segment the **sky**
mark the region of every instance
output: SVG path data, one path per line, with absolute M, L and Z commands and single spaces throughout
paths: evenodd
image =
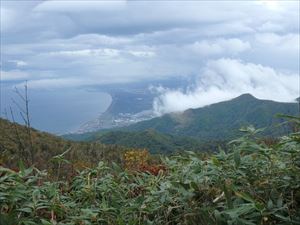
M 163 86 L 151 87 L 159 96 L 153 101 L 153 108 L 157 115 L 198 107 L 233 98 L 244 93 L 250 93 L 258 98 L 287 102 L 292 101 L 299 96 L 299 10 L 299 1 L 275 1 L 271 0 L 233 1 L 106 1 L 73 0 L 24 1 L 1 0 L 1 77 L 2 109 L 8 105 L 12 87 L 22 88 L 27 79 L 33 102 L 32 111 L 37 127 L 52 132 L 65 132 L 75 127 L 78 122 L 91 119 L 104 110 L 109 105 L 110 97 L 106 94 L 93 91 L 93 87 L 101 85 L 121 85 L 156 80 L 172 79 L 176 77 L 193 78 L 188 86 L 177 89 L 171 89 Z M 73 114 L 67 118 L 61 116 L 66 114 Z M 48 108 L 42 105 L 48 102 Z

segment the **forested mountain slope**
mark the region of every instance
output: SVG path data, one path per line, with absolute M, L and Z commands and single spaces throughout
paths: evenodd
M 131 131 L 138 131 L 145 130 L 150 128 L 163 133 L 182 136 L 195 137 L 200 140 L 212 140 L 230 139 L 236 137 L 239 133 L 239 129 L 245 126 L 252 125 L 257 128 L 266 128 L 263 134 L 268 135 L 277 136 L 287 132 L 290 128 L 286 126 L 276 127 L 279 123 L 283 122 L 283 119 L 276 117 L 276 114 L 297 115 L 298 111 L 298 103 L 284 103 L 267 100 L 260 100 L 249 94 L 243 94 L 243 95 L 228 101 L 221 102 L 200 108 L 187 110 L 182 113 L 173 113 L 164 115 L 164 116 L 141 122 L 127 127 L 126 130 Z

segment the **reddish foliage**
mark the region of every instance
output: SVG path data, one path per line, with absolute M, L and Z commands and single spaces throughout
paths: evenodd
M 166 167 L 163 165 L 142 165 L 139 169 L 139 171 L 143 172 L 147 172 L 152 174 L 156 176 L 158 175 L 161 170 L 161 174 L 162 173 L 166 172 Z
M 151 156 L 148 150 L 144 149 L 142 150 L 135 150 L 127 151 L 124 155 L 124 164 L 126 169 L 133 171 L 143 172 L 147 172 L 156 176 L 158 175 L 160 171 L 165 173 L 166 169 L 167 168 L 163 165 L 156 164 L 150 161 L 151 157 Z
M 17 167 L 13 167 L 10 169 L 17 173 L 21 170 Z

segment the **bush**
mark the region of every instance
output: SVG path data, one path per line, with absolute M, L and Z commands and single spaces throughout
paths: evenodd
M 157 166 L 148 163 L 149 153 L 145 151 L 138 153 L 134 151 L 127 153 L 127 170 L 114 163 L 109 166 L 101 161 L 97 167 L 84 169 L 69 182 L 63 181 L 50 182 L 46 178 L 46 172 L 38 170 L 34 168 L 22 169 L 18 172 L 0 167 L 0 206 L 1 213 L 0 224 L 12 225 L 19 224 L 76 224 L 80 225 L 89 224 L 214 224 L 300 224 L 300 134 L 296 133 L 283 137 L 273 146 L 257 141 L 255 137 L 257 131 L 252 128 L 244 129 L 246 134 L 241 138 L 234 140 L 229 143 L 231 151 L 227 152 L 221 151 L 202 160 L 195 152 L 187 152 L 183 154 L 170 157 L 162 157 L 161 162 L 164 166 L 166 172 L 159 172 L 155 174 L 150 171 L 138 169 L 137 159 L 148 166 Z M 133 174 L 132 168 L 137 169 Z

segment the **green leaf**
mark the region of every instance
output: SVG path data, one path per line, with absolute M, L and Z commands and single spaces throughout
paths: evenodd
M 240 151 L 239 149 L 235 149 L 233 157 L 234 157 L 235 166 L 237 169 L 240 165 L 241 160 Z
M 227 184 L 226 185 L 224 182 L 223 189 L 225 196 L 228 208 L 231 209 L 233 208 L 233 203 L 231 197 L 232 197 L 231 188 L 228 189 Z
M 282 197 L 279 197 L 277 200 L 277 207 L 280 208 L 283 206 L 283 201 Z
M 44 219 L 41 219 L 41 221 L 42 225 L 53 225 L 51 222 Z
M 18 165 L 21 172 L 24 173 L 25 169 L 25 166 L 23 161 L 21 160 L 19 160 Z
M 238 217 L 249 213 L 254 211 L 255 209 L 254 205 L 251 203 L 245 203 L 247 204 L 243 204 L 231 209 L 227 210 L 224 211 L 224 213 L 228 215 L 232 218 L 238 218 Z
M 18 211 L 28 213 L 32 213 L 32 209 L 27 207 L 26 208 L 22 208 L 18 209 Z
M 220 161 L 214 156 L 212 156 L 211 159 L 213 164 L 217 166 L 220 166 Z
M 198 185 L 194 182 L 191 182 L 191 187 L 196 191 L 200 190 L 199 189 Z
M 249 194 L 241 192 L 235 192 L 236 196 L 237 196 L 249 202 L 255 203 L 255 201 Z
M 271 199 L 269 199 L 267 205 L 268 209 L 272 209 L 273 207 L 273 203 Z

